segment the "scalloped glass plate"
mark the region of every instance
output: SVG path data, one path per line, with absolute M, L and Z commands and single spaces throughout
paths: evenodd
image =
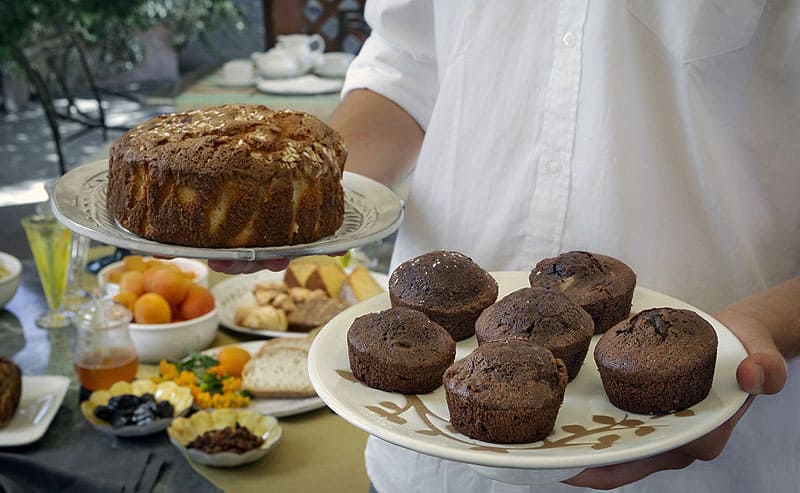
M 639 415 L 619 410 L 608 401 L 591 355 L 598 336 L 594 337 L 585 362 L 577 378 L 568 385 L 565 398 L 552 433 L 543 441 L 528 444 L 506 445 L 477 441 L 459 433 L 451 427 L 443 387 L 425 395 L 406 395 L 375 390 L 355 379 L 349 365 L 346 335 L 352 321 L 360 315 L 390 308 L 388 294 L 377 296 L 350 308 L 333 319 L 316 337 L 309 354 L 309 371 L 312 382 L 319 395 L 332 410 L 356 426 L 386 441 L 426 454 L 470 464 L 477 472 L 503 481 L 524 484 L 554 481 L 576 474 L 581 468 L 611 464 L 642 458 L 676 448 L 704 435 L 720 425 L 737 411 L 748 396 L 738 386 L 735 376 L 737 364 L 747 356 L 744 348 L 730 331 L 709 315 L 681 301 L 645 288 L 637 287 L 634 294 L 632 311 L 661 306 L 692 309 L 709 321 L 717 332 L 719 340 L 718 354 L 712 390 L 706 399 L 686 410 L 666 415 Z M 528 286 L 528 272 L 500 272 L 491 274 L 498 280 L 501 297 L 516 289 Z M 458 343 L 456 359 L 464 357 L 477 346 L 473 337 Z
M 382 239 L 396 231 L 403 219 L 403 205 L 397 196 L 387 187 L 375 181 L 357 174 L 345 172 L 342 183 L 345 194 L 345 212 L 344 223 L 335 234 L 312 243 L 271 247 L 245 248 L 202 248 L 159 243 L 142 238 L 124 229 L 111 217 L 106 208 L 106 196 L 108 165 L 106 160 L 100 160 L 74 168 L 60 178 L 56 184 L 52 200 L 53 211 L 59 221 L 75 232 L 103 243 L 139 252 L 161 256 L 229 260 L 257 260 L 342 252 Z
M 81 403 L 80 409 L 85 419 L 97 430 L 106 434 L 125 437 L 142 436 L 163 431 L 172 423 L 173 419 L 186 413 L 192 405 L 193 400 L 189 387 L 179 386 L 173 382 L 164 382 L 157 384 L 145 379 L 132 382 L 116 382 L 110 389 L 94 391 L 87 400 Z M 105 405 L 112 396 L 126 394 L 141 395 L 148 392 L 154 394 L 157 401 L 168 400 L 174 407 L 174 417 L 156 419 L 145 425 L 132 425 L 115 428 L 108 423 L 94 416 L 94 409 L 99 405 Z
M 235 324 L 235 315 L 237 307 L 242 303 L 255 301 L 251 291 L 255 285 L 266 281 L 280 281 L 284 279 L 285 271 L 275 272 L 263 270 L 255 273 L 233 276 L 212 286 L 211 291 L 214 297 L 218 313 L 220 324 L 232 331 L 249 335 L 267 338 L 272 337 L 301 338 L 309 334 L 301 332 L 261 330 Z M 388 285 L 388 278 L 386 274 L 370 271 L 371 276 L 384 288 Z

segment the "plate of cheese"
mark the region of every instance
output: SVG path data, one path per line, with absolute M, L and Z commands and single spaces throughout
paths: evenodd
M 350 305 L 384 292 L 389 278 L 384 274 L 371 271 L 361 265 L 343 268 L 335 257 L 322 255 L 295 258 L 283 272 L 264 271 L 231 277 L 213 286 L 211 290 L 216 302 L 221 325 L 235 332 L 262 337 L 303 338 L 312 330 L 322 326 Z

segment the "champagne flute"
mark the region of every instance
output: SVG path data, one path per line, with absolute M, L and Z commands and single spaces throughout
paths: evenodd
M 72 236 L 71 231 L 58 222 L 52 214 L 43 213 L 24 217 L 21 222 L 31 249 L 49 309 L 35 319 L 38 327 L 50 329 L 69 327 L 71 313 L 63 308 L 64 297 L 68 284 L 68 274 L 72 245 Z

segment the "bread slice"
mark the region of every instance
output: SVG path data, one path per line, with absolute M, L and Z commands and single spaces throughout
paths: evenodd
M 308 350 L 298 347 L 276 346 L 268 349 L 257 357 L 250 360 L 246 363 L 242 372 L 242 384 L 244 389 L 252 393 L 256 397 L 269 398 L 290 397 L 310 397 L 316 395 L 308 374 L 307 364 Z
M 354 297 L 358 301 L 364 300 L 383 292 L 384 290 L 373 277 L 365 266 L 356 266 L 348 276 L 347 279 L 349 285 L 353 292 Z
M 314 337 L 304 337 L 300 338 L 290 337 L 276 337 L 278 338 L 269 339 L 263 344 L 255 355 L 256 359 L 266 354 L 273 349 L 277 347 L 290 347 L 303 349 L 308 352 Z

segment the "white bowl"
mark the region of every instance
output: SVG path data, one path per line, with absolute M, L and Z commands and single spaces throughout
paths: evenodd
M 134 343 L 140 362 L 149 363 L 158 363 L 161 359 L 174 360 L 179 359 L 191 352 L 208 348 L 215 338 L 218 328 L 218 318 L 217 307 L 202 316 L 188 320 L 163 324 L 144 324 L 130 323 L 129 328 L 130 336 Z
M 233 467 L 251 463 L 264 457 L 281 439 L 282 429 L 275 417 L 262 415 L 254 410 L 217 409 L 212 412 L 206 411 L 200 411 L 187 418 L 176 418 L 167 430 L 170 439 L 173 444 L 194 462 L 212 467 Z M 237 423 L 264 440 L 260 448 L 250 450 L 244 453 L 224 452 L 210 454 L 200 450 L 186 448 L 187 444 L 207 431 L 220 429 L 233 426 Z
M 0 278 L 0 310 L 12 299 L 15 294 L 19 284 L 22 267 L 21 263 L 16 257 L 4 252 L 0 252 L 0 264 L 5 270 L 9 271 L 9 275 Z
M 196 260 L 184 258 L 175 258 L 166 260 L 159 260 L 162 262 L 176 264 L 182 271 L 194 273 L 194 277 L 193 281 L 201 286 L 208 287 L 208 268 L 206 264 Z M 107 265 L 98 272 L 97 277 L 98 284 L 101 288 L 105 288 L 106 293 L 110 296 L 116 295 L 119 291 L 119 285 L 108 281 L 110 273 L 116 269 L 120 268 L 124 265 L 124 261 L 118 261 Z M 145 260 L 149 260 L 153 257 L 145 257 Z

